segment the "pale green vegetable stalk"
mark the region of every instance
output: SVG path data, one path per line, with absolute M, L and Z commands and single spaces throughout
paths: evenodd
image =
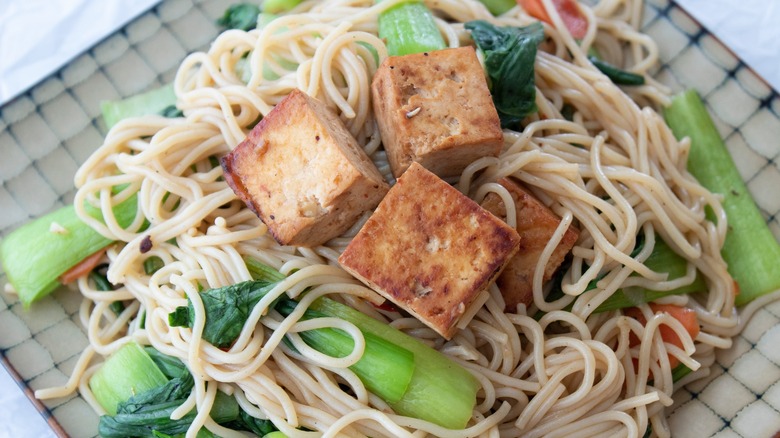
M 105 101 L 101 102 L 101 109 L 106 127 L 110 128 L 120 121 L 126 118 L 155 114 L 162 114 L 164 110 L 176 104 L 176 97 L 173 86 L 174 85 L 171 84 L 155 89 L 122 100 L 114 101 Z
M 780 247 L 756 205 L 704 105 L 696 90 L 689 90 L 674 97 L 671 104 L 664 112 L 665 119 L 677 138 L 690 137 L 691 144 L 687 168 L 704 187 L 723 196 L 722 204 L 727 216 L 729 228 L 721 254 L 728 265 L 728 270 L 739 286 L 739 293 L 736 298 L 736 305 L 741 306 L 764 294 L 780 289 Z
M 492 14 L 497 16 L 502 14 L 506 12 L 512 8 L 517 5 L 516 0 L 480 0 L 487 8 Z
M 433 51 L 446 48 L 446 44 L 437 27 L 431 12 L 421 1 L 410 1 L 396 5 L 381 13 L 379 17 L 379 37 L 385 40 L 389 55 L 396 56 Z
M 112 240 L 106 238 L 86 224 L 77 216 L 74 206 L 69 205 L 26 224 L 12 232 L 0 242 L 0 259 L 9 282 L 14 288 L 20 300 L 25 307 L 56 289 L 60 283 L 58 279 L 61 275 L 90 255 L 112 243 Z M 120 226 L 128 226 L 136 216 L 137 208 L 137 196 L 133 195 L 113 208 L 114 214 Z M 101 218 L 100 211 L 94 208 L 88 208 L 90 215 L 96 218 Z
M 354 324 L 365 333 L 369 333 L 411 351 L 414 356 L 414 373 L 404 396 L 398 401 L 390 404 L 396 413 L 429 421 L 450 429 L 461 429 L 466 426 L 476 402 L 476 394 L 480 386 L 475 377 L 465 369 L 437 351 L 409 336 L 352 308 L 326 298 L 320 298 L 314 302 L 310 308 L 329 316 L 341 318 Z
M 292 9 L 302 2 L 302 0 L 265 0 L 263 3 L 263 11 L 269 13 L 275 13 L 286 12 Z
M 476 402 L 476 394 L 480 387 L 479 383 L 471 373 L 444 355 L 406 334 L 386 324 L 376 320 L 350 307 L 324 297 L 314 301 L 307 312 L 315 312 L 325 316 L 340 318 L 355 325 L 370 339 L 378 339 L 413 353 L 413 372 L 405 392 L 400 399 L 389 403 L 396 413 L 403 415 L 428 421 L 450 429 L 461 429 L 466 426 Z M 247 265 L 254 278 L 279 282 L 281 273 L 250 258 L 246 258 Z M 367 387 L 377 386 L 387 386 L 387 382 L 365 382 Z M 338 352 L 327 349 L 318 338 L 320 351 L 333 354 Z M 386 353 L 385 358 L 393 357 Z
M 168 382 L 168 378 L 164 375 L 144 349 L 134 342 L 130 342 L 119 348 L 89 380 L 89 386 L 98 402 L 110 415 L 116 415 L 118 404 L 127 400 L 132 396 L 161 386 Z

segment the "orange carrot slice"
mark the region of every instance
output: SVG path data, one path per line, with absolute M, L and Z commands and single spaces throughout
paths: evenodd
M 699 333 L 700 329 L 696 316 L 695 311 L 689 308 L 674 305 L 650 303 L 649 306 L 654 313 L 666 313 L 678 320 L 694 340 Z M 682 341 L 674 330 L 663 323 L 659 328 L 662 340 L 667 343 L 683 348 Z M 628 308 L 624 310 L 624 315 L 634 318 L 644 325 L 646 321 L 641 311 L 637 308 Z M 669 355 L 669 361 L 672 368 L 676 367 L 680 363 L 676 357 Z M 632 335 L 629 345 L 634 346 L 639 343 L 639 339 Z
M 552 0 L 561 19 L 573 37 L 580 39 L 584 37 L 587 31 L 588 23 L 586 16 L 582 13 L 576 0 Z M 517 0 L 517 3 L 531 16 L 552 25 L 552 21 L 541 0 Z
M 64 284 L 70 283 L 87 274 L 95 268 L 101 259 L 107 248 L 102 248 L 84 259 L 64 273 L 59 277 L 59 281 Z

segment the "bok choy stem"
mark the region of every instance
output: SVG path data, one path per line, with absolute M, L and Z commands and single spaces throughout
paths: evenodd
M 360 360 L 349 368 L 358 376 L 368 390 L 389 403 L 396 403 L 403 397 L 407 390 L 415 367 L 413 354 L 408 350 L 369 332 L 364 332 L 365 350 Z M 353 338 L 340 330 L 327 328 L 299 332 L 299 334 L 306 343 L 318 351 L 332 357 L 344 357 L 351 353 L 354 348 Z M 284 315 L 289 315 L 295 308 L 297 304 L 294 300 L 282 300 L 275 308 Z M 319 312 L 307 310 L 303 319 L 307 319 L 328 316 Z
M 176 96 L 172 83 L 162 87 L 150 90 L 145 92 L 125 99 L 114 101 L 101 101 L 101 110 L 106 127 L 110 128 L 120 121 L 126 118 L 155 114 L 170 113 L 169 107 L 175 107 L 176 103 Z
M 8 235 L 0 243 L 0 259 L 9 281 L 16 291 L 21 302 L 27 308 L 31 303 L 53 291 L 60 284 L 58 277 L 90 255 L 113 242 L 99 233 L 86 224 L 77 216 L 74 206 L 70 205 L 59 209 L 24 225 Z M 137 211 L 137 197 L 134 195 L 112 208 L 119 225 L 124 227 L 130 225 L 134 219 Z M 94 208 L 88 208 L 89 214 L 96 218 L 102 218 L 100 211 Z
M 99 404 L 111 415 L 116 415 L 118 405 L 128 399 L 133 395 L 147 391 L 163 385 L 168 382 L 168 378 L 163 374 L 149 355 L 137 343 L 131 342 L 126 344 L 116 351 L 90 379 L 89 385 Z
M 739 293 L 736 297 L 736 305 L 741 306 L 760 296 L 780 288 L 780 245 L 772 233 L 747 188 L 731 156 L 696 90 L 689 90 L 674 97 L 671 104 L 664 112 L 664 117 L 677 138 L 689 137 L 691 142 L 688 163 L 688 169 L 704 187 L 723 196 L 722 204 L 728 219 L 728 230 L 722 252 L 723 257 L 728 265 L 728 270 L 739 286 Z
M 446 428 L 461 429 L 467 424 L 476 402 L 476 394 L 480 386 L 475 378 L 465 369 L 442 354 L 411 337 L 350 307 L 325 298 L 321 298 L 314 301 L 304 315 L 304 320 L 324 316 L 339 318 L 355 325 L 362 332 L 366 342 L 365 352 L 359 361 L 350 367 L 368 389 L 388 402 L 398 414 L 430 421 Z M 215 345 L 227 346 L 237 338 L 251 310 L 275 284 L 266 280 L 279 281 L 282 274 L 256 261 L 247 259 L 248 271 L 262 280 L 249 281 L 226 287 L 200 292 L 206 315 L 203 338 Z M 353 338 L 337 329 L 314 329 L 299 334 L 311 347 L 332 357 L 343 357 L 354 350 Z M 168 316 L 170 325 L 192 327 L 194 315 L 190 305 L 178 308 Z M 290 314 L 297 305 L 297 301 L 282 298 L 273 305 L 283 314 Z
M 381 13 L 379 17 L 379 37 L 386 41 L 389 56 L 397 56 L 441 50 L 447 47 L 430 11 L 422 1 L 407 1 L 394 6 Z
M 692 293 L 706 290 L 706 285 L 702 277 L 697 270 L 695 280 L 690 284 L 669 290 L 653 290 L 641 288 L 621 289 L 611 296 L 598 307 L 595 313 L 637 306 L 666 296 Z M 644 263 L 647 267 L 656 272 L 668 274 L 667 280 L 677 279 L 686 275 L 688 267 L 687 261 L 671 249 L 660 237 L 656 236 L 654 248 L 652 252 Z
M 408 335 L 388 325 L 374 319 L 352 308 L 326 298 L 321 298 L 313 302 L 311 308 L 326 315 L 343 319 L 356 325 L 365 333 L 369 333 L 409 350 L 414 354 L 414 373 L 408 389 L 400 400 L 390 404 L 396 413 L 429 421 L 450 429 L 461 429 L 466 426 L 476 402 L 476 394 L 480 386 L 475 377 L 462 367 L 442 354 Z

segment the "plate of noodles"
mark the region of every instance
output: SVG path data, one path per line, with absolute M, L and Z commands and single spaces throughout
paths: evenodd
M 754 215 L 769 229 L 741 231 L 771 248 L 780 236 L 778 213 L 780 111 L 778 94 L 670 0 L 603 0 L 574 5 L 567 1 L 526 1 L 496 16 L 488 11 L 506 2 L 466 0 L 425 1 L 427 13 L 410 12 L 396 36 L 377 31 L 383 16 L 406 7 L 396 0 L 305 0 L 289 12 L 272 14 L 253 9 L 230 24 L 216 22 L 233 2 L 226 0 L 166 0 L 0 110 L 1 239 L 5 245 L 22 225 L 52 212 L 59 215 L 15 241 L 0 282 L 0 352 L 59 436 L 163 436 L 576 436 L 771 437 L 780 430 L 780 305 L 771 289 L 751 300 L 752 286 L 764 273 L 751 261 L 746 274 L 729 274 L 720 251 L 733 222 L 726 226 L 726 204 L 744 195 L 735 188 L 725 198 L 707 191 L 690 139 L 677 140 L 664 119 L 664 110 L 686 89 L 698 91 L 758 208 Z M 451 72 L 448 81 L 478 80 L 498 97 L 500 88 L 517 89 L 489 71 L 502 42 L 515 41 L 531 54 L 535 82 L 527 108 L 518 116 L 518 94 L 496 103 L 497 149 L 440 178 L 414 164 L 404 174 L 386 149 L 395 133 L 382 120 L 371 78 L 389 73 L 393 37 L 422 34 L 427 19 L 444 50 L 473 45 L 479 31 L 493 32 L 472 52 L 476 65 L 488 66 L 487 78 Z M 524 298 L 512 298 L 504 276 L 525 236 L 504 254 L 468 299 L 454 306 L 459 319 L 444 327 L 370 276 L 412 256 L 395 252 L 393 263 L 349 264 L 345 255 L 380 247 L 362 232 L 394 212 L 382 203 L 425 171 L 421 192 L 443 183 L 449 201 L 485 212 L 494 227 L 520 228 L 521 199 L 531 199 L 553 221 L 532 260 Z M 262 129 L 308 133 L 312 126 L 278 114 L 294 98 L 347 137 L 361 163 L 383 179 L 388 193 L 348 219 L 334 236 L 324 228 L 288 238 L 267 206 L 249 193 L 254 180 L 224 158 L 240 145 L 270 152 L 272 141 Z M 40 283 L 36 264 L 60 268 L 33 301 L 21 287 L 7 285 L 17 268 Z M 92 264 L 60 262 L 87 241 L 100 248 Z M 416 302 L 439 293 L 419 275 L 411 288 Z M 286 196 L 311 179 L 303 175 L 279 184 Z M 427 107 L 405 107 L 405 122 L 424 119 Z M 408 65 L 412 70 L 438 58 L 430 48 Z M 29 246 L 40 258 L 8 261 Z M 297 213 L 306 218 L 324 213 L 308 204 Z M 576 233 L 555 264 L 555 255 L 573 229 Z M 684 113 L 667 111 L 673 130 Z M 430 97 L 413 86 L 405 98 Z M 401 237 L 380 236 L 381 244 L 396 245 Z M 64 240 L 46 253 L 43 240 Z M 487 214 L 490 196 L 502 208 Z M 337 169 L 322 178 L 347 178 Z M 451 243 L 436 240 L 437 251 Z

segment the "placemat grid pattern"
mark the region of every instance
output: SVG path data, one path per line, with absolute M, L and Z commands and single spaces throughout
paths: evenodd
M 4 214 L 0 216 L 0 237 L 25 221 L 72 202 L 74 193 L 73 176 L 79 165 L 100 145 L 107 130 L 100 114 L 100 101 L 123 98 L 171 82 L 182 59 L 193 51 L 206 49 L 218 32 L 215 21 L 233 1 L 228 0 L 167 0 L 127 25 L 15 100 L 0 108 L 0 175 L 0 202 Z M 64 288 L 26 312 L 15 297 L 0 293 L 0 353 L 32 390 L 65 383 L 88 340 L 78 315 L 81 299 L 77 291 Z M 75 437 L 92 436 L 97 429 L 97 416 L 82 399 L 73 396 L 44 402 L 44 417 L 54 416 L 68 434 Z M 28 193 L 37 193 L 36 199 L 29 199 Z

